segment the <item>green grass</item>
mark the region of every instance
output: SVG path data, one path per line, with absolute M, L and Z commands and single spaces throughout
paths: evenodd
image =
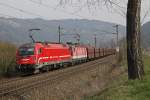
M 13 70 L 15 65 L 15 57 L 16 49 L 15 45 L 8 43 L 0 42 L 0 75 L 8 73 L 8 72 Z
M 144 66 L 145 71 L 145 75 L 143 80 L 128 80 L 122 84 L 119 85 L 115 84 L 114 87 L 110 88 L 106 91 L 100 95 L 98 94 L 94 96 L 84 98 L 86 99 L 84 100 L 150 100 L 150 57 L 148 56 L 144 56 L 144 62 L 145 68 Z M 124 77 L 128 77 L 126 76 L 125 76 Z M 126 78 L 122 78 L 124 79 Z

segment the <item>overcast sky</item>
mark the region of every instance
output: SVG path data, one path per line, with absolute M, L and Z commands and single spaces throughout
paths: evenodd
M 118 6 L 114 6 L 113 8 L 108 8 L 102 4 L 99 4 L 92 6 L 94 4 L 89 5 L 89 7 L 85 4 L 85 0 L 81 0 L 79 1 L 83 1 L 79 3 L 77 2 L 69 3 L 66 5 L 59 5 L 59 0 L 41 0 L 43 2 L 40 2 L 40 0 L 1 0 L 0 1 L 0 16 L 8 17 L 27 18 L 35 18 L 39 17 L 45 19 L 51 20 L 56 19 L 69 19 L 67 18 L 76 19 L 81 19 L 100 20 L 110 22 L 112 22 L 120 24 L 125 25 L 126 22 L 125 15 L 123 12 L 126 12 L 126 8 L 127 2 L 126 0 L 114 0 Z M 150 0 L 143 0 L 142 7 L 142 19 L 143 17 L 146 12 L 147 12 L 150 7 Z M 148 14 L 144 21 L 142 20 L 142 22 L 145 22 L 150 21 L 150 14 Z

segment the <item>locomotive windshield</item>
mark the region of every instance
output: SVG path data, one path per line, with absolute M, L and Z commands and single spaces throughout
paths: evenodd
M 34 55 L 34 48 L 32 47 L 28 48 L 20 48 L 19 51 L 19 55 L 22 56 L 30 55 Z

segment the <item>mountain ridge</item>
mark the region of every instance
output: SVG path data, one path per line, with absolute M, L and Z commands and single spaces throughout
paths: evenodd
M 93 35 L 95 34 L 99 34 L 101 35 L 97 36 L 99 38 L 98 41 L 101 42 L 110 40 L 111 37 L 115 38 L 115 36 L 110 34 L 115 32 L 115 28 L 111 27 L 117 24 L 113 23 L 111 23 L 103 21 L 96 20 L 78 19 L 70 19 L 52 20 L 46 20 L 38 18 L 34 19 L 26 19 L 8 18 L 4 18 L 0 17 L 0 40 L 2 41 L 6 41 L 14 43 L 21 44 L 30 41 L 29 36 L 28 37 L 29 33 L 28 30 L 32 28 L 39 28 L 42 30 L 38 32 L 35 32 L 38 34 L 33 34 L 35 39 L 41 41 L 50 41 L 57 42 L 58 40 L 58 27 L 59 25 L 64 28 L 61 30 L 63 34 L 74 34 L 79 33 L 81 36 L 81 42 L 86 43 L 88 43 L 87 42 L 92 44 L 93 42 Z M 65 42 L 69 41 L 76 41 L 74 37 L 74 36 L 69 35 L 67 36 L 61 36 L 63 41 Z M 121 37 L 122 37 L 125 32 L 125 26 L 119 25 L 120 38 Z M 101 34 L 102 33 L 104 34 Z M 106 35 L 107 34 L 109 35 Z

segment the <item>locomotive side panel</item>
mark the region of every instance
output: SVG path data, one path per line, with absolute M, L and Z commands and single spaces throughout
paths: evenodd
M 69 49 L 70 48 L 54 48 L 48 47 L 50 48 L 43 48 L 43 52 L 42 56 L 39 56 L 38 61 L 38 63 L 42 63 L 53 64 L 57 63 L 66 62 L 71 60 L 71 53 Z
M 72 57 L 73 61 L 77 60 L 78 61 L 86 61 L 87 57 L 87 51 L 85 47 L 79 46 L 73 46 L 72 49 Z

